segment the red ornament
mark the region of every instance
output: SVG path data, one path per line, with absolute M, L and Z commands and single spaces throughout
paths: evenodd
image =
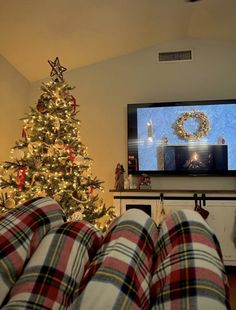
M 27 168 L 24 166 L 23 166 L 17 171 L 17 175 L 16 179 L 18 187 L 18 190 L 21 191 L 22 189 L 23 184 L 25 179 L 26 171 Z

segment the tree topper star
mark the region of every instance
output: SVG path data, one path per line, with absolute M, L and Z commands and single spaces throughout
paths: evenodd
M 50 75 L 54 80 L 58 79 L 62 81 L 63 81 L 63 71 L 64 73 L 67 69 L 64 67 L 60 65 L 60 62 L 58 57 L 56 57 L 56 59 L 54 61 L 48 60 L 48 62 L 52 68 Z

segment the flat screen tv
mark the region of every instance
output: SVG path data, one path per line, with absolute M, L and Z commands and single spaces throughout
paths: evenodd
M 190 175 L 207 175 L 230 176 L 236 175 L 236 100 L 220 100 L 173 102 L 151 103 L 128 104 L 127 110 L 128 130 L 128 174 L 141 174 L 145 173 L 151 175 L 167 176 Z

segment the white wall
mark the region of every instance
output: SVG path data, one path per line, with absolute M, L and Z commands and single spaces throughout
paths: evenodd
M 112 203 L 112 195 L 108 192 L 114 185 L 114 172 L 116 164 L 120 161 L 127 169 L 126 108 L 128 103 L 188 100 L 215 99 L 225 99 L 236 98 L 236 45 L 219 42 L 208 42 L 193 40 L 170 42 L 129 55 L 79 69 L 65 72 L 65 79 L 77 88 L 72 92 L 80 105 L 80 112 L 78 116 L 82 123 L 81 131 L 82 141 L 88 148 L 90 156 L 94 159 L 93 172 L 97 177 L 105 182 L 105 192 L 104 197 L 107 203 Z M 185 178 L 169 177 L 160 177 L 152 180 L 153 187 L 161 189 L 236 189 L 236 178 L 232 177 L 223 178 L 209 177 L 189 177 Z M 156 64 L 156 51 L 180 50 L 186 48 L 193 49 L 195 59 L 191 62 L 163 63 Z M 41 81 L 31 85 L 30 104 L 31 106 L 39 96 Z M 61 64 L 66 67 L 66 63 Z
M 0 55 L 0 107 L 1 111 L 0 116 L 0 142 L 1 146 L 0 151 L 0 161 L 9 160 L 10 150 L 15 144 L 15 141 L 21 137 L 22 125 L 23 124 L 20 120 L 24 115 L 28 106 L 29 100 L 29 92 L 30 84 L 19 72 L 15 70 L 13 66 L 8 63 L 5 58 Z

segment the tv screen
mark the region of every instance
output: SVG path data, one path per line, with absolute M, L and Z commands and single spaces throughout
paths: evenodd
M 176 102 L 128 104 L 128 173 L 132 174 L 169 175 L 223 175 L 225 176 L 236 175 L 236 100 L 219 100 Z

